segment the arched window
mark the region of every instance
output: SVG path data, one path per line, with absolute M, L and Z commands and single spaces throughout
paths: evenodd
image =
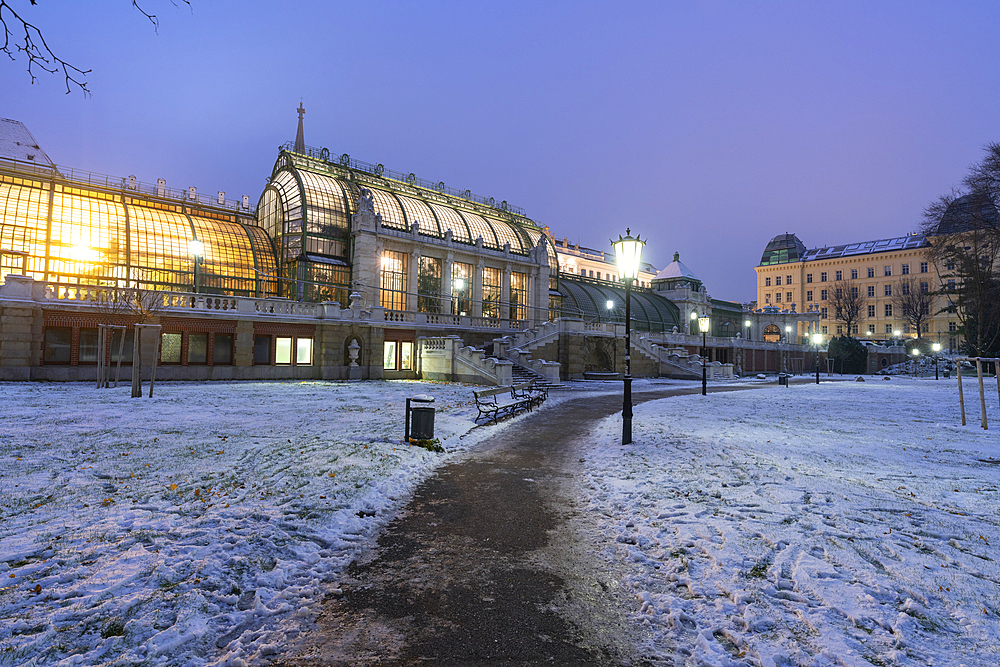
M 763 330 L 763 337 L 766 342 L 779 342 L 781 337 L 780 329 L 776 324 L 767 324 Z

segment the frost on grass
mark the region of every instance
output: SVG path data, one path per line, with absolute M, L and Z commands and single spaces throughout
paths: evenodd
M 396 504 L 446 456 L 402 444 L 404 399 L 415 393 L 433 394 L 437 405 L 436 435 L 449 452 L 464 446 L 458 439 L 472 428 L 471 387 L 454 384 L 398 382 L 351 383 L 292 382 L 288 383 L 163 383 L 154 399 L 131 400 L 128 388 L 101 390 L 82 384 L 0 384 L 4 428 L 0 434 L 0 665 L 160 663 L 202 665 L 252 663 L 295 636 L 323 594 L 336 586 L 338 574 Z
M 669 664 L 679 655 L 696 665 L 992 665 L 1000 663 L 1000 567 L 995 547 L 1000 541 L 1000 467 L 979 460 L 1000 456 L 994 431 L 959 426 L 957 388 L 953 383 L 903 379 L 898 382 L 821 384 L 672 398 L 636 407 L 633 446 L 620 446 L 621 417 L 606 419 L 586 457 L 589 470 L 582 491 L 604 534 L 603 557 L 629 566 L 623 585 L 634 592 L 633 620 L 647 629 L 648 653 Z M 1000 416 L 993 393 L 990 418 L 995 424 Z M 979 395 L 973 380 L 965 388 L 966 397 Z

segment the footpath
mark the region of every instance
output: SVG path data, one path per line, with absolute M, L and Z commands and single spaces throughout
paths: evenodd
M 477 446 L 463 461 L 447 465 L 417 488 L 413 498 L 379 536 L 376 548 L 350 566 L 339 588 L 328 597 L 313 632 L 272 666 L 311 667 L 322 665 L 654 665 L 639 653 L 641 638 L 624 617 L 631 598 L 618 588 L 618 576 L 603 568 L 580 535 L 588 530 L 587 520 L 574 506 L 573 478 L 587 465 L 578 452 L 594 423 L 622 409 L 621 393 L 569 400 L 528 415 Z M 632 394 L 634 404 L 675 395 L 701 392 L 698 386 Z M 734 390 L 741 387 L 721 387 L 710 391 Z

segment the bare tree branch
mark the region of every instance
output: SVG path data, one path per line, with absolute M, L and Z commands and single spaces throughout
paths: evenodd
M 867 305 L 867 296 L 862 290 L 860 285 L 855 280 L 841 280 L 835 282 L 832 290 L 827 301 L 834 310 L 834 319 L 844 323 L 846 336 L 853 336 L 853 326 L 858 324 Z

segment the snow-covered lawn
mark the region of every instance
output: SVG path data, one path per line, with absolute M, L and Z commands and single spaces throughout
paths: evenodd
M 99 664 L 242 664 L 273 652 L 294 633 L 311 606 L 335 585 L 336 575 L 412 487 L 442 462 L 444 455 L 402 445 L 405 398 L 420 393 L 434 394 L 438 411 L 435 434 L 450 451 L 463 449 L 474 438 L 458 439 L 473 426 L 472 386 L 407 382 L 336 383 L 316 382 L 268 383 L 158 383 L 154 398 L 131 399 L 129 386 L 99 390 L 88 384 L 0 383 L 0 665 Z
M 0 383 L 0 665 L 87 664 L 239 665 L 266 662 L 302 630 L 343 570 L 417 484 L 441 464 L 513 422 L 471 431 L 475 414 L 469 385 L 407 382 L 163 383 L 153 399 L 130 399 L 128 386 L 100 391 L 87 384 Z M 894 378 L 890 381 L 842 382 L 677 397 L 636 406 L 633 446 L 620 446 L 620 415 L 598 422 L 580 488 L 604 537 L 600 548 L 636 595 L 632 614 L 647 630 L 649 655 L 688 652 L 690 665 L 994 665 L 1000 663 L 1000 569 L 995 558 L 1000 535 L 999 466 L 978 460 L 1000 456 L 1000 417 L 992 394 L 990 432 L 979 429 L 976 380 L 966 382 L 970 426 L 960 427 L 955 382 Z M 404 399 L 420 392 L 436 397 L 436 432 L 449 455 L 401 445 Z M 620 383 L 577 383 L 551 395 L 549 405 L 594 392 L 621 392 Z M 672 383 L 636 381 L 635 390 L 662 388 Z
M 980 460 L 1000 457 L 1000 415 L 995 378 L 986 381 L 990 431 L 980 429 L 976 379 L 964 382 L 969 426 L 960 426 L 956 382 L 894 377 L 891 381 L 841 382 L 672 398 L 637 406 L 633 424 L 635 445 L 620 446 L 621 417 L 605 420 L 587 457 L 589 508 L 601 523 L 607 559 L 628 563 L 625 585 L 636 592 L 635 620 L 648 626 L 649 653 L 670 655 L 677 649 L 687 653 L 691 665 L 946 665 L 989 666 L 1000 664 L 1000 466 Z

